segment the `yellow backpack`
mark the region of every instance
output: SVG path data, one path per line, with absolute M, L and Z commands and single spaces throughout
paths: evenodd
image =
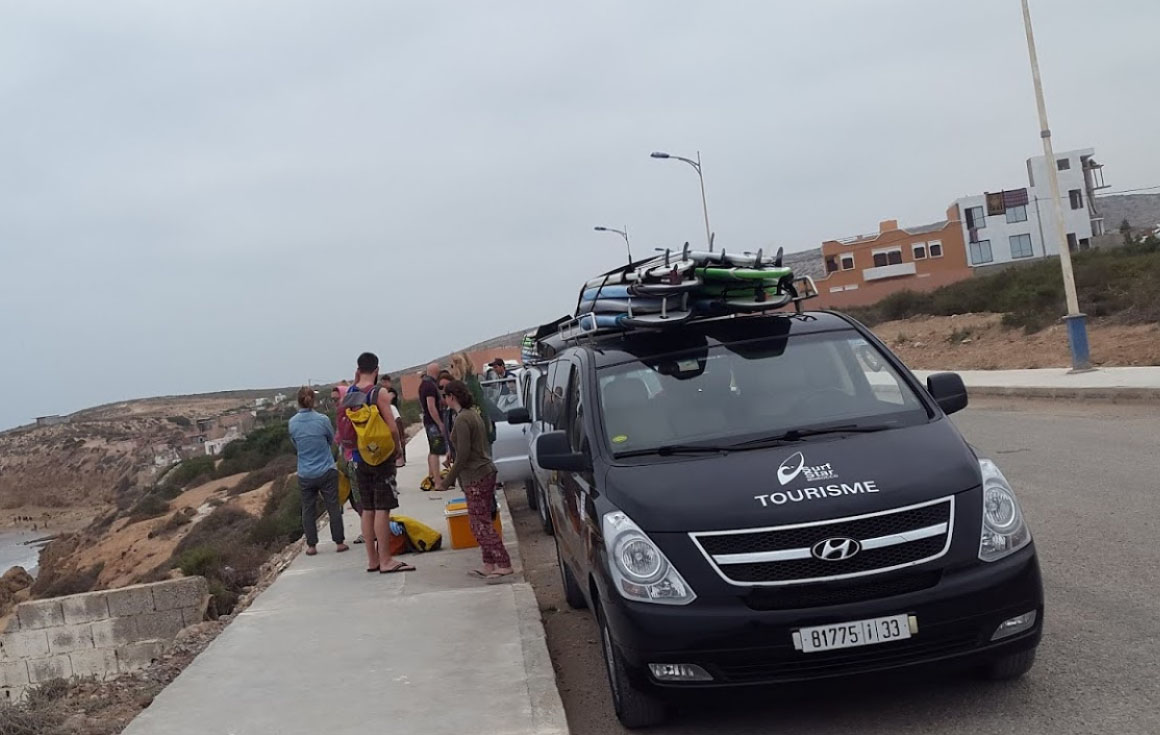
M 393 435 L 388 425 L 380 413 L 377 405 L 378 387 L 367 397 L 367 402 L 357 407 L 346 407 L 345 413 L 353 428 L 357 437 L 357 450 L 362 461 L 369 465 L 378 466 L 391 459 L 394 455 L 396 447 Z

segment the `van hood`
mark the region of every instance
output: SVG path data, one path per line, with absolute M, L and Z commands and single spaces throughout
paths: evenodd
M 981 484 L 976 455 L 948 419 L 942 417 L 930 423 L 872 433 L 826 436 L 778 447 L 720 454 L 638 458 L 633 464 L 611 466 L 604 482 L 608 501 L 629 515 L 644 531 L 667 532 L 727 530 L 816 521 L 900 507 L 965 491 Z

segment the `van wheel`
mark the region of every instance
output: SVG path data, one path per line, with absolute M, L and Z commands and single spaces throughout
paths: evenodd
M 535 510 L 538 506 L 538 493 L 534 478 L 524 482 L 525 494 L 529 508 Z
M 544 533 L 549 536 L 554 536 L 554 528 L 547 500 L 546 492 L 537 480 L 533 480 L 538 498 L 538 510 L 541 527 Z
M 664 702 L 652 692 L 633 679 L 619 651 L 613 641 L 602 610 L 597 606 L 597 619 L 601 640 L 603 654 L 615 711 L 621 724 L 630 729 L 643 728 L 658 725 L 664 722 L 667 716 L 667 708 Z
M 558 539 L 555 544 L 556 548 L 558 564 L 560 569 L 565 598 L 568 605 L 573 609 L 584 609 L 587 605 L 582 589 L 578 585 L 572 573 L 563 559 Z
M 1033 668 L 1037 650 L 1031 649 L 1018 653 L 1009 655 L 993 662 L 984 668 L 982 673 L 985 678 L 994 681 L 1005 681 L 1017 679 L 1028 673 Z

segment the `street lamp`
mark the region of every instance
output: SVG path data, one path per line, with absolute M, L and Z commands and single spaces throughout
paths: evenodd
M 695 160 L 679 156 L 675 156 L 664 152 L 655 152 L 651 153 L 651 157 L 655 159 L 673 159 L 685 162 L 693 167 L 697 172 L 700 182 L 703 210 L 705 222 L 707 242 L 710 252 L 713 248 L 712 239 L 709 222 L 703 175 L 699 151 L 697 151 L 697 156 Z
M 622 236 L 626 243 L 629 263 L 632 263 L 631 248 L 627 231 L 627 226 L 622 230 L 600 226 L 596 226 L 594 231 L 615 233 Z
M 1043 92 L 1028 0 L 1021 0 L 1027 42 L 1040 123 L 1040 136 L 1042 140 L 1049 180 L 1054 217 L 1060 241 L 1058 247 L 1067 303 L 1068 313 L 1065 318 L 1067 325 L 1073 372 L 1090 370 L 1091 366 L 1085 314 L 1080 312 L 1068 242 L 1067 241 L 1057 173 L 1057 165 L 1054 155 Z

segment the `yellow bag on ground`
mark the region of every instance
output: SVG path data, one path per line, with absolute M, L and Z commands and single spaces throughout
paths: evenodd
M 429 526 L 413 518 L 392 513 L 391 520 L 397 522 L 403 526 L 408 546 L 413 551 L 422 552 L 438 550 L 442 543 L 442 534 Z
M 346 408 L 346 415 L 354 429 L 357 436 L 357 450 L 362 461 L 374 466 L 383 464 L 394 456 L 395 444 L 393 435 L 389 427 L 379 412 L 378 406 L 374 404 L 365 404 L 357 408 Z

